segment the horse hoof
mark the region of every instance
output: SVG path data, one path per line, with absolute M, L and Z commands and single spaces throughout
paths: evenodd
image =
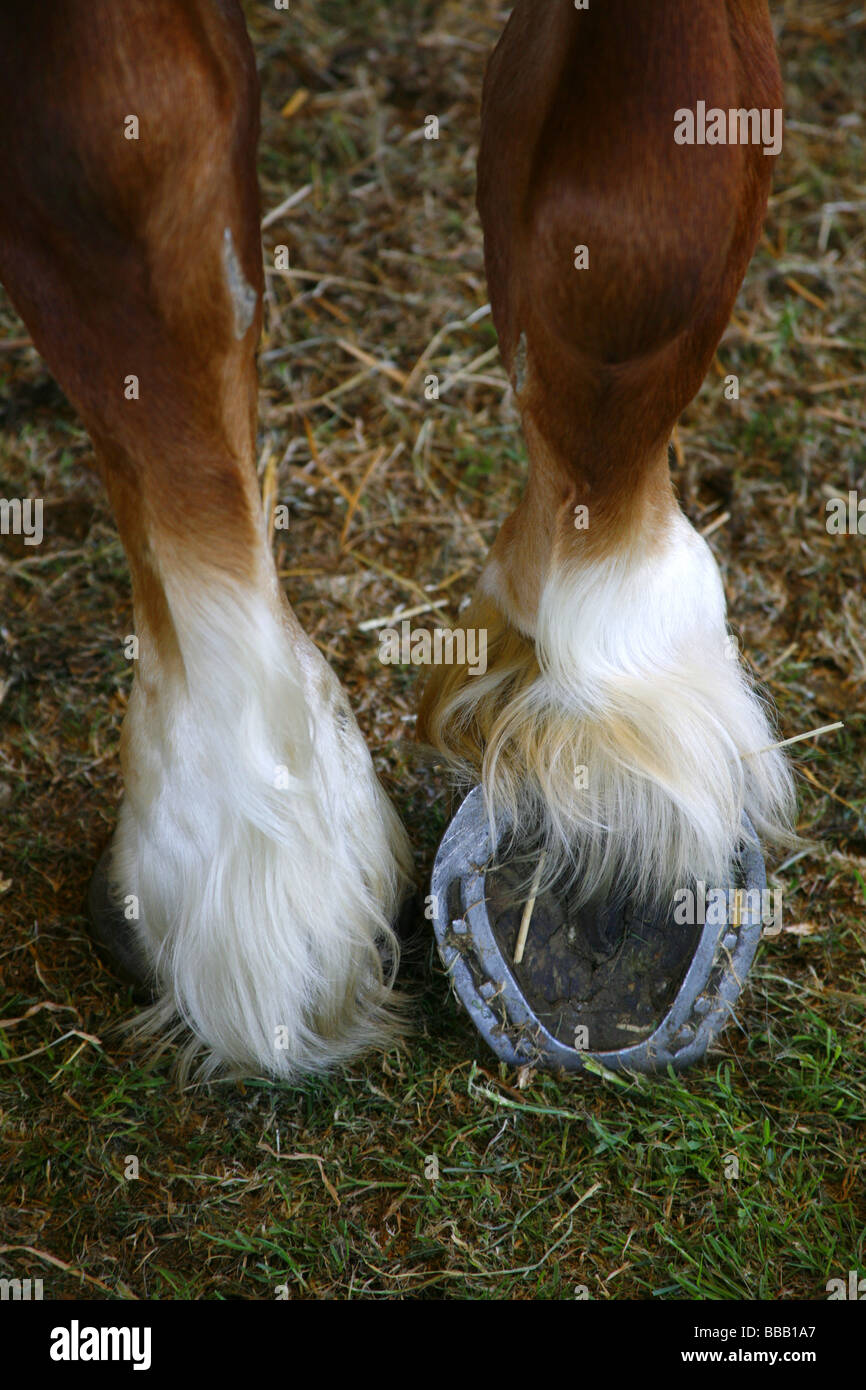
M 724 898 L 734 909 L 725 914 L 705 913 L 714 920 L 679 926 L 663 911 L 644 912 L 638 903 L 619 901 L 574 909 L 556 887 L 538 897 L 532 912 L 530 945 L 518 965 L 515 948 L 524 911 L 517 894 L 526 869 L 497 863 L 481 788 L 475 788 L 462 804 L 441 842 L 432 876 L 433 920 L 439 951 L 457 997 L 494 1053 L 510 1065 L 579 1072 L 590 1059 L 610 1070 L 652 1073 L 697 1062 L 729 1019 L 762 935 L 761 909 L 754 907 L 766 886 L 765 866 L 752 825 L 744 815 L 744 839 L 731 887 Z
M 125 915 L 124 909 L 109 881 L 110 844 L 98 862 L 89 886 L 87 908 L 91 933 L 96 943 L 108 957 L 115 974 L 126 983 L 134 986 L 137 995 L 151 1001 L 153 997 L 151 974 L 135 932 L 134 924 Z

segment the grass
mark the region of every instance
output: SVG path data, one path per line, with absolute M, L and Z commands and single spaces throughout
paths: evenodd
M 764 236 L 709 379 L 678 427 L 675 478 L 689 518 L 712 533 L 743 653 L 776 700 L 783 737 L 843 719 L 846 729 L 795 749 L 801 773 L 801 829 L 815 847 L 774 871 L 784 894 L 783 932 L 765 941 L 737 1016 L 702 1067 L 651 1081 L 589 1074 L 570 1081 L 498 1068 L 452 999 L 423 921 L 404 973 L 415 998 L 415 1032 L 407 1047 L 303 1090 L 255 1082 L 180 1093 L 165 1063 L 150 1072 L 117 1028 L 132 1002 L 95 956 L 81 912 L 90 871 L 115 821 L 121 791 L 116 748 L 131 678 L 121 645 L 132 624 L 128 574 L 84 431 L 32 348 L 6 300 L 0 302 L 0 495 L 45 497 L 46 539 L 38 551 L 2 538 L 0 953 L 0 1276 L 43 1277 L 47 1297 L 227 1298 L 322 1297 L 688 1299 L 824 1298 L 827 1279 L 866 1269 L 863 1169 L 866 1095 L 863 1055 L 866 890 L 865 537 L 827 534 L 825 500 L 866 488 L 862 376 L 866 372 L 864 134 L 851 94 L 866 89 L 863 10 L 840 0 L 794 0 L 775 9 L 787 90 L 787 132 Z M 450 808 L 441 773 L 413 747 L 414 673 L 381 666 L 365 621 L 429 597 L 452 622 L 525 478 L 525 456 L 489 318 L 473 183 L 480 77 L 502 19 L 498 4 L 418 3 L 399 7 L 333 1 L 284 13 L 248 6 L 263 82 L 262 188 L 265 211 L 309 183 L 311 192 L 265 230 L 266 265 L 276 245 L 290 246 L 290 272 L 271 272 L 261 360 L 261 476 L 264 495 L 291 508 L 291 528 L 274 536 L 280 574 L 301 619 L 344 679 L 384 780 L 413 835 L 421 897 Z M 428 371 L 449 384 L 433 408 L 422 392 Z M 416 138 L 428 113 L 440 114 L 439 142 Z M 724 400 L 724 377 L 740 376 L 740 401 Z

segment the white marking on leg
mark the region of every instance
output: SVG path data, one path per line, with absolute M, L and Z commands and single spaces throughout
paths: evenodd
M 534 632 L 540 676 L 507 707 L 486 757 L 488 799 L 519 824 L 542 822 L 551 871 L 560 870 L 580 851 L 579 893 L 585 898 L 623 886 L 655 897 L 698 878 L 725 883 L 745 809 L 761 835 L 784 837 L 794 804 L 791 775 L 780 752 L 766 748 L 775 741 L 762 701 L 726 648 L 726 605 L 719 571 L 710 549 L 677 508 L 659 536 L 650 536 L 598 562 L 572 560 L 550 573 L 541 596 Z M 523 750 L 523 773 L 516 778 L 509 746 Z M 497 574 L 491 571 L 482 586 L 495 597 Z
M 370 757 L 337 679 L 290 612 L 267 586 L 250 590 L 215 574 L 185 574 L 174 568 L 163 582 L 183 664 L 182 676 L 167 677 L 142 640 L 142 658 L 124 730 L 126 788 L 110 874 L 117 894 L 135 893 L 141 902 L 140 938 L 155 966 L 161 999 L 145 1019 L 148 1032 L 160 1032 L 179 1015 L 206 1049 L 204 1076 L 224 1065 L 233 1071 L 292 1077 L 326 1068 L 389 1036 L 389 969 L 380 952 L 396 965 L 397 945 L 391 928 L 409 858 L 404 834 L 376 778 Z
M 254 320 L 258 300 L 258 294 L 245 278 L 234 244 L 231 229 L 226 227 L 224 231 L 223 244 L 223 263 L 234 315 L 234 330 L 236 338 L 242 339 Z

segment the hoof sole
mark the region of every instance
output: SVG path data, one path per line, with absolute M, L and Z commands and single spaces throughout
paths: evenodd
M 432 885 L 435 930 L 440 954 L 456 994 L 494 1054 L 510 1065 L 580 1072 L 590 1060 L 614 1071 L 664 1072 L 669 1065 L 680 1069 L 701 1059 L 730 1016 L 761 939 L 762 922 L 753 909 L 721 924 L 683 929 L 660 917 L 614 903 L 572 914 L 566 902 L 539 899 L 535 929 L 536 958 L 516 966 L 513 948 L 523 910 L 510 907 L 490 837 L 482 790 L 471 791 L 444 835 L 434 867 Z M 735 888 L 760 891 L 766 887 L 764 863 L 751 826 L 744 816 L 744 840 Z

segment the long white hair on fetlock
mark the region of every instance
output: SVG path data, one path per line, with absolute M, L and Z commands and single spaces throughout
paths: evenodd
M 541 594 L 533 637 L 499 630 L 506 619 L 495 615 L 486 676 L 441 686 L 426 721 L 441 746 L 452 746 L 464 764 L 475 740 L 481 749 L 480 770 L 496 843 L 504 826 L 510 828 L 512 848 L 528 843 L 531 855 L 546 851 L 542 888 L 565 873 L 578 901 L 631 893 L 646 901 L 662 901 L 696 880 L 725 884 L 741 838 L 744 809 L 762 840 L 791 844 L 795 799 L 790 769 L 777 748 L 770 708 L 742 667 L 728 637 L 721 577 L 710 549 L 677 508 L 659 534 L 601 559 L 572 560 L 550 571 Z M 478 607 L 490 623 L 492 583 Z
M 264 1074 L 290 1080 L 329 1069 L 370 1047 L 388 1047 L 402 1032 L 401 1002 L 392 989 L 400 951 L 392 925 L 412 866 L 405 834 L 375 775 L 370 756 L 336 676 L 275 595 L 206 577 L 174 575 L 163 578 L 183 670 L 168 674 L 143 655 L 125 727 L 127 791 L 114 844 L 111 877 L 115 892 L 140 902 L 139 938 L 151 964 L 158 999 L 136 1022 L 136 1032 L 151 1039 L 187 1034 L 179 1061 L 182 1075 Z

